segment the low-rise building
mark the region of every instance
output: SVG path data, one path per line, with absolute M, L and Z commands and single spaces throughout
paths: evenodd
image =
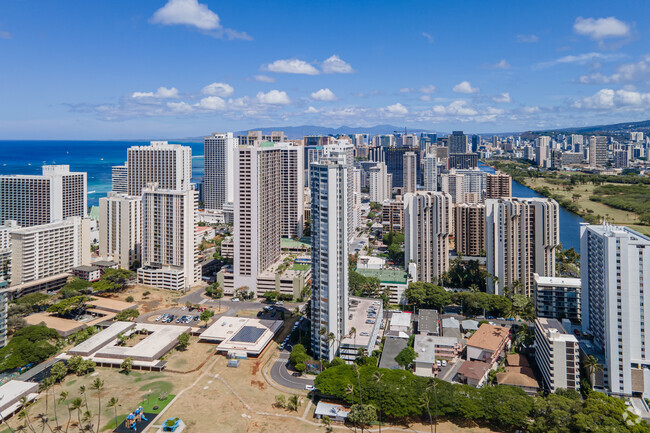
M 73 275 L 76 277 L 86 281 L 93 282 L 98 281 L 103 273 L 101 269 L 97 267 L 90 265 L 82 265 L 73 268 L 72 271 Z
M 420 309 L 418 313 L 418 333 L 421 334 L 435 336 L 439 336 L 441 333 L 439 315 L 436 310 L 428 309 Z
M 432 336 L 432 343 L 434 347 L 436 355 L 436 358 L 440 359 L 449 360 L 453 360 L 460 357 L 463 350 L 463 346 L 458 338 L 454 337 Z
M 357 356 L 359 349 L 363 349 L 366 354 L 371 355 L 377 344 L 380 336 L 382 318 L 383 316 L 383 304 L 381 300 L 370 298 L 350 297 L 348 313 L 348 329 L 351 330 L 354 328 L 355 332 L 347 335 L 341 339 L 339 356 L 348 363 L 353 363 Z
M 414 361 L 414 368 L 413 373 L 418 376 L 427 377 L 434 377 L 436 368 L 436 355 L 434 343 L 434 337 L 424 334 L 416 334 L 414 340 L 414 350 L 417 355 Z
M 457 374 L 457 378 L 459 382 L 476 387 L 481 387 L 486 383 L 491 366 L 487 362 L 477 361 L 464 361 L 458 370 Z
M 405 305 L 407 302 L 406 296 L 404 295 L 405 291 L 408 287 L 408 283 L 412 280 L 408 277 L 408 273 L 401 269 L 394 268 L 384 269 L 363 269 L 357 267 L 356 272 L 366 277 L 371 277 L 379 279 L 382 288 L 388 290 L 389 294 L 389 302 L 392 304 L 396 304 Z
M 409 312 L 393 312 L 390 319 L 388 329 L 387 335 L 404 338 L 409 338 L 411 331 L 412 314 Z
M 475 360 L 488 363 L 489 366 L 493 366 L 505 353 L 510 348 L 510 333 L 508 328 L 483 323 L 479 328 L 467 341 L 467 353 L 466 360 L 471 361 Z

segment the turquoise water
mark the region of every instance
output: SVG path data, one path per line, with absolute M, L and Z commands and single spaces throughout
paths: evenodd
M 580 231 L 579 227 L 581 222 L 584 222 L 583 218 L 561 207 L 560 208 L 559 218 L 560 220 L 560 240 L 564 249 L 573 248 L 578 252 L 580 251 Z M 532 197 L 544 197 L 531 189 L 513 180 L 512 185 L 512 193 L 513 197 L 529 198 Z M 484 171 L 494 174 L 494 169 L 479 162 L 479 168 Z
M 0 174 L 40 174 L 42 165 L 47 164 L 69 164 L 72 171 L 87 171 L 88 183 L 88 205 L 98 205 L 98 200 L 111 190 L 111 167 L 115 165 L 122 165 L 127 157 L 127 149 L 134 145 L 146 145 L 148 141 L 0 141 Z M 203 175 L 203 143 L 173 141 L 177 143 L 187 145 L 192 148 L 193 162 L 193 180 L 200 180 Z

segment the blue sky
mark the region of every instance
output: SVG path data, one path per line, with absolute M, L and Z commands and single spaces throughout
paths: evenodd
M 650 119 L 650 30 L 641 24 L 650 14 L 650 2 L 636 1 L 381 1 L 266 1 L 156 0 L 66 1 L 1 0 L 0 5 L 0 139 L 78 139 L 177 138 L 202 135 L 210 132 L 285 125 L 368 126 L 383 123 L 441 131 L 500 132 Z

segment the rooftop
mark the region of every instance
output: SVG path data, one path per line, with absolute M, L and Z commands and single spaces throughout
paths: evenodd
M 418 315 L 418 332 L 439 333 L 439 315 L 436 310 L 426 309 L 420 309 Z
M 356 328 L 356 335 L 343 337 L 341 344 L 350 346 L 351 345 L 358 347 L 368 347 L 373 337 L 373 330 L 381 324 L 383 307 L 381 301 L 373 298 L 366 298 L 350 297 L 349 315 L 351 316 L 348 322 L 348 329 Z M 374 310 L 375 314 L 371 316 L 370 313 Z M 361 335 L 362 333 L 368 335 Z
M 279 320 L 264 320 L 242 317 L 229 317 L 225 316 L 219 318 L 200 335 L 200 339 L 212 342 L 219 342 L 217 350 L 222 352 L 237 351 L 241 351 L 251 355 L 256 356 L 260 354 L 268 344 L 276 333 L 281 328 L 283 321 Z
M 405 347 L 406 349 L 408 343 L 407 339 L 402 338 L 390 337 L 386 337 L 384 344 L 384 346 L 379 364 L 379 368 L 396 369 L 400 368 L 396 361 L 395 362 L 395 358 Z
M 480 361 L 465 361 L 458 370 L 458 374 L 468 378 L 478 380 L 482 379 L 490 368 L 490 366 L 488 363 Z
M 340 404 L 332 402 L 326 402 L 321 400 L 318 403 L 315 411 L 315 415 L 320 416 L 325 416 L 343 418 L 347 418 L 351 409 Z
M 292 239 L 290 238 L 281 238 L 281 248 L 291 248 L 296 249 L 303 248 L 308 249 L 312 247 L 309 243 Z
M 414 340 L 414 349 L 417 354 L 416 362 L 431 363 L 435 363 L 435 350 L 434 337 L 420 334 L 416 334 Z
M 506 367 L 506 371 L 495 374 L 498 385 L 507 385 L 531 388 L 538 388 L 539 385 L 533 374 L 532 370 L 529 368 L 516 368 Z
M 484 323 L 479 328 L 469 339 L 467 343 L 467 346 L 475 347 L 493 352 L 496 352 L 504 341 L 509 337 L 509 329 Z
M 564 328 L 561 324 L 557 319 L 545 318 L 537 318 L 535 322 L 536 327 L 540 328 L 541 332 L 550 340 L 561 341 L 577 342 L 577 338 L 573 335 L 566 332 Z
M 407 328 L 411 326 L 412 313 L 404 312 L 393 312 L 390 319 L 390 327 L 405 327 Z
M 357 268 L 356 272 L 366 277 L 371 277 L 379 279 L 381 283 L 388 284 L 407 284 L 408 276 L 407 272 L 401 269 L 361 269 Z
M 538 274 L 534 274 L 534 279 L 535 283 L 539 286 L 548 286 L 552 287 L 555 286 L 575 288 L 581 288 L 581 278 L 575 278 L 555 277 L 539 276 Z

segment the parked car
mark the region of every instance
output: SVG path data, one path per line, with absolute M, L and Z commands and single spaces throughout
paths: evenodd
M 310 385 L 305 385 L 305 390 L 311 391 L 315 389 L 314 386 Z

